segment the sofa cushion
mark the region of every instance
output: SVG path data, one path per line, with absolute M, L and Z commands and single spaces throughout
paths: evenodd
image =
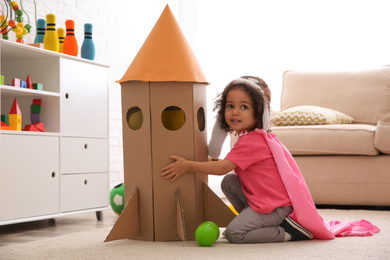
M 354 124 L 367 124 L 376 125 L 378 121 L 390 122 L 390 66 L 384 66 L 376 69 L 360 71 L 340 72 L 321 72 L 299 71 L 286 71 L 283 75 L 283 87 L 281 97 L 281 111 L 295 106 L 308 105 L 312 105 L 329 108 L 347 114 L 355 119 Z
M 333 125 L 294 126 L 271 127 L 276 136 L 293 155 L 375 155 L 379 154 L 378 150 L 374 147 L 375 133 L 376 127 L 371 125 L 357 124 L 337 124 Z
M 386 154 L 390 154 L 390 123 L 383 122 L 379 121 L 376 128 L 375 140 L 374 144 L 376 148 L 377 149 L 382 153 Z
M 273 124 L 278 126 L 299 125 L 313 125 L 336 124 L 349 124 L 353 122 L 353 118 L 341 112 L 331 109 L 315 106 L 295 106 L 280 112 L 274 116 L 271 120 Z

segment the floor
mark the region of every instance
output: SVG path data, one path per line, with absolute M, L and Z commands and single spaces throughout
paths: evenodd
M 48 238 L 95 228 L 100 228 L 113 225 L 118 217 L 111 209 L 102 212 L 102 220 L 98 221 L 95 212 L 93 212 L 71 215 L 54 219 L 49 219 L 37 221 L 15 224 L 0 226 L 0 246 L 4 246 L 16 243 L 22 243 Z

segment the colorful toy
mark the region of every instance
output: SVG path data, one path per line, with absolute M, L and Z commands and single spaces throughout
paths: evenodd
M 119 184 L 112 189 L 110 193 L 110 204 L 114 212 L 119 216 L 124 208 L 124 184 L 122 183 L 120 184 Z
M 43 84 L 41 83 L 34 83 L 32 84 L 34 89 L 37 90 L 43 90 Z
M 1 130 L 13 130 L 13 128 L 7 124 L 3 122 L 1 122 Z
M 56 18 L 54 14 L 49 14 L 46 16 L 47 26 L 46 31 L 43 42 L 44 44 L 44 49 L 45 49 L 57 52 L 59 51 L 59 46 L 58 35 L 56 29 Z
M 42 103 L 42 100 L 40 99 L 33 99 L 33 102 L 31 106 L 31 110 L 30 119 L 32 124 L 34 124 L 40 122 L 40 115 Z
M 93 25 L 89 23 L 86 23 L 84 26 L 84 40 L 81 49 L 81 57 L 86 59 L 93 60 L 94 60 L 95 56 L 95 48 L 94 43 L 92 39 L 92 33 Z
M 2 75 L 0 75 L 0 84 L 3 85 L 4 85 L 4 76 Z
M 11 109 L 9 115 L 9 125 L 14 128 L 13 129 L 17 131 L 21 131 L 22 119 L 22 114 L 18 103 L 16 98 L 15 98 Z
M 7 29 L 8 25 L 7 19 L 5 15 L 1 15 L 0 18 L 1 24 L 1 28 L 2 38 L 6 40 L 8 40 L 9 39 L 8 34 L 9 30 Z
M 65 29 L 63 28 L 58 28 L 57 31 L 59 42 L 59 52 L 62 53 L 63 53 L 63 45 L 65 37 Z
M 44 38 L 46 30 L 46 20 L 42 19 L 38 19 L 37 22 L 37 34 L 34 42 L 37 43 L 43 43 Z
M 195 234 L 195 238 L 199 245 L 204 247 L 208 247 L 212 245 L 219 237 L 220 233 L 219 228 L 215 223 L 210 221 L 205 221 L 207 222 L 204 222 L 196 229 Z
M 8 10 L 8 6 L 7 9 L 7 15 L 2 15 L 0 21 L 1 19 L 1 32 L 3 35 L 3 39 L 8 39 L 8 35 L 7 35 L 9 31 L 8 26 L 10 26 L 13 32 L 15 32 L 17 40 L 16 41 L 20 43 L 24 43 L 23 37 L 29 33 L 30 33 L 31 29 L 31 27 L 28 15 L 23 9 L 19 8 L 19 5 L 15 2 L 17 1 L 5 1 L 6 5 L 8 4 L 10 8 L 10 11 L 9 16 L 12 18 L 12 10 L 14 11 L 15 15 L 15 19 L 11 19 L 10 19 L 7 24 Z M 23 21 L 24 22 L 23 14 L 24 12 L 27 16 L 28 20 L 28 24 L 24 25 Z
M 13 78 L 15 79 L 12 79 L 12 86 L 17 87 L 19 87 L 20 89 L 21 85 L 21 80 L 17 78 Z
M 63 53 L 66 54 L 74 56 L 77 56 L 78 54 L 78 46 L 77 41 L 75 37 L 74 30 L 74 21 L 72 20 L 67 20 L 65 21 L 66 27 L 66 35 L 64 40 L 63 49 Z
M 27 88 L 30 89 L 34 89 L 32 83 L 30 76 L 28 75 L 26 80 Z

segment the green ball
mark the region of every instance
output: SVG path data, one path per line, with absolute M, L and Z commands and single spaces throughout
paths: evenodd
M 119 216 L 124 208 L 124 184 L 122 183 L 114 187 L 110 192 L 110 203 L 111 207 L 116 214 Z
M 219 228 L 216 224 L 210 221 L 206 221 L 199 225 L 195 232 L 195 238 L 197 242 L 200 246 L 208 247 L 212 245 L 218 238 L 220 233 Z

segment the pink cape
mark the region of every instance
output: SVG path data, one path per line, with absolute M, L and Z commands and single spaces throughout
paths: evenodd
M 285 186 L 292 203 L 294 211 L 290 216 L 297 222 L 307 229 L 313 234 L 314 238 L 323 239 L 334 239 L 335 236 L 370 236 L 380 231 L 376 226 L 365 220 L 359 220 L 351 222 L 346 221 L 340 222 L 335 220 L 328 222 L 323 220 L 317 210 L 305 181 L 295 161 L 289 151 L 280 142 L 273 133 L 267 133 L 263 130 L 257 128 L 255 131 L 260 132 L 263 134 L 273 155 L 283 182 Z

